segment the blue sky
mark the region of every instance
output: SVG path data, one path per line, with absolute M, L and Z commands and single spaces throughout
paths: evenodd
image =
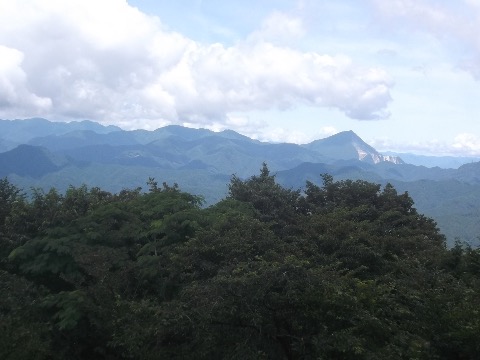
M 153 129 L 169 124 L 178 124 L 215 130 L 232 129 L 259 140 L 304 143 L 345 130 L 352 130 L 377 149 L 426 154 L 480 156 L 480 0 L 343 0 L 231 0 L 227 1 L 213 0 L 69 0 L 0 0 L 0 118 L 9 119 L 39 116 L 58 121 L 89 119 L 130 129 L 140 128 Z

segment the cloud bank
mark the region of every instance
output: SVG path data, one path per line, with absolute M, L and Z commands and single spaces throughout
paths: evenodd
M 302 36 L 304 30 L 300 19 L 292 18 L 280 13 L 274 13 L 247 38 L 231 46 L 199 43 L 167 29 L 158 18 L 146 15 L 122 0 L 27 0 L 0 0 L 0 118 L 14 118 L 41 116 L 61 120 L 88 118 L 106 123 L 116 123 L 127 128 L 140 127 L 154 128 L 167 123 L 186 123 L 200 125 L 227 122 L 230 114 L 255 110 L 286 109 L 301 105 L 338 109 L 352 119 L 367 120 L 387 118 L 392 82 L 387 73 L 380 68 L 363 68 L 346 56 L 298 51 L 292 45 L 292 40 Z

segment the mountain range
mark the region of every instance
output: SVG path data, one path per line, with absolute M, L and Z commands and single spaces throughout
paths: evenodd
M 351 131 L 342 132 L 304 145 L 260 142 L 229 130 L 218 132 L 202 129 L 195 129 L 174 125 L 163 127 L 153 131 L 141 130 L 126 131 L 114 126 L 106 126 L 90 121 L 63 123 L 36 118 L 24 120 L 0 120 L 0 177 L 8 177 L 10 181 L 27 190 L 32 187 L 65 189 L 70 185 L 77 186 L 84 184 L 115 192 L 144 185 L 151 176 L 160 182 L 178 183 L 183 190 L 204 196 L 208 205 L 224 197 L 232 174 L 245 178 L 258 173 L 263 162 L 267 163 L 279 183 L 294 188 L 303 188 L 306 180 L 319 183 L 321 173 L 329 173 L 336 179 L 359 179 L 384 184 L 390 182 L 401 192 L 408 191 L 420 212 L 435 219 L 451 245 L 456 238 L 479 245 L 480 226 L 478 220 L 480 213 L 480 162 L 470 158 L 460 159 L 419 156 L 408 154 L 380 153 Z M 432 163 L 459 165 L 451 168 L 429 167 Z

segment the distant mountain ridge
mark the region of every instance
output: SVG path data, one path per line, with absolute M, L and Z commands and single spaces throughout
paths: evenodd
M 185 140 L 189 140 L 216 135 L 234 140 L 256 141 L 229 129 L 218 133 L 208 130 L 187 128 L 177 125 L 166 126 L 153 131 L 141 130 L 125 131 L 118 127 L 111 125 L 105 126 L 92 121 L 53 122 L 42 118 L 33 118 L 22 120 L 0 120 L 0 152 L 4 152 L 12 149 L 21 144 L 27 143 L 33 145 L 45 146 L 53 141 L 57 146 L 72 147 L 80 146 L 79 142 L 90 141 L 94 144 L 130 145 L 139 143 L 144 144 L 171 136 L 178 136 Z M 354 153 L 358 160 L 374 163 L 385 162 L 400 163 L 409 163 L 415 165 L 431 167 L 456 168 L 466 163 L 480 161 L 480 158 L 427 156 L 402 153 L 386 152 L 382 154 L 366 143 L 352 131 L 345 131 L 328 138 L 317 140 L 305 145 L 298 145 L 303 147 L 327 154 L 337 154 L 329 160 L 352 158 Z M 102 135 L 111 134 L 107 140 L 100 138 L 94 141 L 92 133 Z M 346 150 L 346 143 L 350 143 L 350 149 Z M 77 141 L 77 144 L 68 144 L 69 141 Z M 338 156 L 339 152 L 343 152 L 343 156 Z M 91 134 L 81 134 L 86 131 Z M 61 146 L 62 138 L 65 144 Z
M 7 139 L 12 142 L 20 144 L 25 143 L 34 138 L 49 135 L 58 135 L 77 130 L 90 130 L 99 133 L 106 133 L 114 131 L 121 131 L 122 129 L 113 125 L 105 126 L 89 120 L 66 122 L 54 122 L 41 118 L 30 118 L 32 119 L 16 120 L 0 120 L 0 138 Z
M 381 178 L 389 178 L 406 181 L 412 181 L 420 179 L 449 179 L 461 176 L 463 181 L 475 181 L 476 177 L 466 170 L 455 172 L 444 169 L 431 169 L 407 164 L 398 156 L 381 154 L 352 131 L 346 131 L 303 145 L 283 143 L 267 143 L 254 140 L 230 130 L 215 132 L 205 129 L 195 129 L 174 125 L 166 126 L 153 131 L 141 130 L 124 131 L 114 126 L 106 126 L 90 121 L 63 123 L 50 122 L 44 119 L 29 119 L 25 120 L 0 120 L 0 144 L 9 149 L 0 154 L 0 158 L 10 158 L 8 152 L 14 150 L 17 142 L 48 150 L 53 155 L 89 164 L 94 163 L 149 167 L 174 170 L 179 169 L 187 169 L 192 166 L 223 174 L 235 173 L 241 176 L 248 176 L 256 171 L 261 163 L 265 161 L 276 171 L 286 171 L 294 169 L 302 164 L 326 164 L 341 168 L 352 168 L 362 172 L 368 171 L 376 174 Z M 7 175 L 7 169 L 15 175 L 15 167 L 11 164 L 0 170 L 0 174 Z
M 5 145 L 24 140 L 25 144 L 42 147 L 57 155 L 88 163 L 96 163 L 135 166 L 155 167 L 165 169 L 188 169 L 192 166 L 224 174 L 236 173 L 243 177 L 253 173 L 264 160 L 274 168 L 281 170 L 288 169 L 303 162 L 321 162 L 330 163 L 340 160 L 357 160 L 373 163 L 383 162 L 402 163 L 399 158 L 383 156 L 352 132 L 340 133 L 329 138 L 315 141 L 306 145 L 301 145 L 282 143 L 278 144 L 266 143 L 254 140 L 230 130 L 215 132 L 205 129 L 195 129 L 174 125 L 166 126 L 153 131 L 141 130 L 126 131 L 110 126 L 106 127 L 89 121 L 66 123 L 53 123 L 44 119 L 31 119 L 12 121 L 0 121 L 0 129 L 8 129 L 2 133 L 0 139 Z M 10 166 L 0 171 L 0 175 L 5 173 L 7 168 L 15 174 L 14 167 Z
M 231 130 L 216 132 L 205 129 L 195 129 L 174 125 L 163 127 L 153 131 L 141 130 L 124 131 L 114 126 L 105 126 L 89 121 L 66 123 L 54 123 L 44 119 L 0 120 L 0 177 L 7 177 L 24 189 L 28 189 L 33 186 L 47 189 L 53 186 L 62 191 L 70 185 L 78 186 L 84 183 L 89 186 L 99 186 L 109 191 L 117 192 L 125 188 L 135 188 L 143 185 L 150 176 L 162 182 L 178 183 L 184 191 L 205 196 L 208 204 L 218 201 L 225 196 L 229 180 L 233 174 L 244 178 L 257 174 L 262 163 L 266 162 L 280 184 L 294 188 L 302 188 L 307 180 L 318 183 L 322 173 L 329 173 L 336 179 L 361 179 L 381 184 L 392 183 L 400 190 L 409 192 L 421 212 L 434 217 L 451 242 L 457 236 L 477 244 L 480 233 L 480 162 L 464 163 L 458 169 L 420 166 L 406 163 L 401 157 L 391 154 L 382 154 L 366 143 L 352 131 L 347 131 L 303 145 L 284 143 L 268 143 L 248 138 Z

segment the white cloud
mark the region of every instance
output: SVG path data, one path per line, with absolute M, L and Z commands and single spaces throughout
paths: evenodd
M 269 129 L 268 133 L 264 132 L 256 135 L 255 138 L 261 141 L 276 143 L 289 143 L 300 144 L 307 143 L 311 141 L 310 136 L 301 131 L 293 131 L 282 128 L 276 128 L 272 129 Z
M 179 34 L 165 29 L 158 18 L 146 15 L 121 0 L 72 0 L 67 2 L 58 0 L 0 0 L 0 60 L 0 89 L 2 117 L 13 117 L 39 115 L 57 119 L 85 118 L 132 127 L 140 125 L 151 128 L 164 123 L 186 123 L 209 126 L 231 125 L 231 114 L 253 110 L 284 109 L 301 105 L 335 108 L 355 119 L 377 119 L 386 117 L 392 83 L 387 73 L 381 69 L 359 67 L 351 59 L 340 55 L 333 56 L 300 51 L 275 42 L 286 34 L 297 37 L 304 31 L 300 20 L 276 12 L 267 18 L 257 33 L 233 46 L 198 43 Z
M 465 0 L 450 2 L 442 2 L 431 0 L 393 0 L 389 1 L 379 0 L 371 0 L 380 12 L 388 27 L 418 31 L 422 30 L 434 36 L 442 42 L 448 50 L 450 57 L 456 62 L 456 66 L 460 67 L 469 72 L 478 80 L 480 80 L 480 39 L 478 35 L 480 20 L 480 0 Z
M 480 138 L 476 135 L 467 133 L 463 133 L 456 136 L 454 140 L 453 147 L 456 150 L 460 153 L 464 153 L 470 155 L 480 156 Z
M 14 107 L 20 108 L 19 115 L 30 113 L 35 114 L 41 111 L 48 110 L 52 103 L 49 99 L 40 97 L 33 93 L 28 88 L 28 82 L 27 75 L 22 68 L 22 64 L 24 56 L 19 50 L 0 45 L 0 114 L 7 113 L 9 108 Z
M 338 108 L 352 118 L 363 119 L 370 119 L 386 117 L 383 111 L 390 99 L 389 91 L 390 81 L 386 73 L 377 69 L 360 69 L 355 67 L 348 58 L 327 56 L 314 53 L 302 53 L 288 48 L 278 47 L 269 43 L 260 43 L 253 46 L 246 44 L 226 48 L 219 44 L 203 47 L 187 53 L 177 67 L 162 77 L 159 82 L 168 92 L 182 95 L 176 97 L 176 108 L 179 118 L 191 118 L 197 114 L 198 121 L 223 118 L 228 112 L 247 111 L 253 109 L 264 109 L 275 108 L 286 109 L 299 104 Z

